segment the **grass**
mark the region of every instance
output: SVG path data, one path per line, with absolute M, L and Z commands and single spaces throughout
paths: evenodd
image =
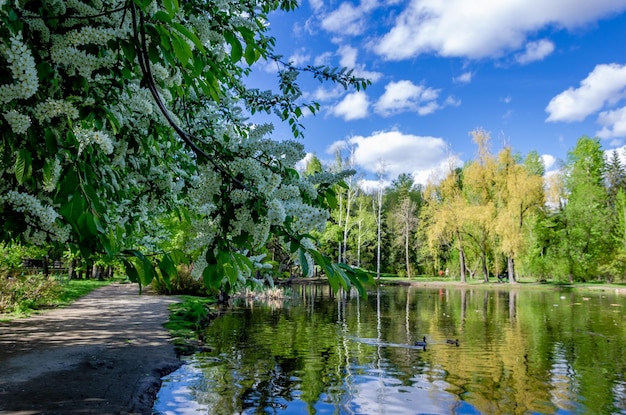
M 34 301 L 26 301 L 16 304 L 13 312 L 5 313 L 0 313 L 0 320 L 7 321 L 17 318 L 22 318 L 51 309 L 67 306 L 73 302 L 96 289 L 110 284 L 116 282 L 122 282 L 122 279 L 117 278 L 103 281 L 95 280 L 70 280 L 66 282 L 54 282 L 54 287 L 51 286 Z
M 204 341 L 203 331 L 214 316 L 211 307 L 215 302 L 215 299 L 211 298 L 180 295 L 181 302 L 170 305 L 170 315 L 169 320 L 165 325 L 172 337 L 175 348 L 178 355 L 189 355 L 198 351 L 201 351 L 204 346 L 203 339 Z
M 123 279 L 114 279 L 116 278 L 102 281 L 98 280 L 70 280 L 67 282 L 62 284 L 62 287 L 58 297 L 53 298 L 45 304 L 44 303 L 43 308 L 54 308 L 67 306 L 76 300 L 88 294 L 96 289 L 110 284 L 116 282 L 123 282 Z
M 501 283 L 495 278 L 490 278 L 489 283 L 485 283 L 482 278 L 467 279 L 465 284 L 461 284 L 460 278 L 448 277 L 440 277 L 420 276 L 411 278 L 392 276 L 381 276 L 379 282 L 383 285 L 421 285 L 444 286 L 467 286 L 476 287 L 509 288 L 513 287 L 518 288 L 570 288 L 580 290 L 606 290 L 615 289 L 626 290 L 626 283 L 622 282 L 614 283 L 609 284 L 603 281 L 581 282 L 570 283 L 565 281 L 551 281 L 539 282 L 534 278 L 517 278 L 518 284 Z

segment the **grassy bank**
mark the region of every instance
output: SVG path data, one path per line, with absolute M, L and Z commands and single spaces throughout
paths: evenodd
M 382 285 L 404 285 L 421 286 L 444 287 L 455 286 L 497 288 L 505 289 L 510 288 L 525 288 L 529 289 L 536 288 L 574 289 L 579 290 L 615 290 L 626 295 L 626 283 L 616 283 L 610 284 L 603 282 L 584 282 L 570 283 L 555 281 L 551 281 L 539 282 L 534 279 L 522 278 L 516 282 L 518 283 L 500 282 L 495 278 L 491 278 L 489 282 L 486 282 L 481 279 L 469 279 L 464 283 L 457 279 L 448 278 L 428 277 L 405 278 L 399 277 L 390 277 L 381 277 L 377 282 Z
M 41 274 L 29 276 L 0 280 L 0 319 L 7 320 L 24 317 L 46 310 L 65 306 L 96 289 L 109 284 L 123 280 L 117 279 L 112 279 L 104 281 L 94 280 L 77 280 L 61 281 L 54 278 L 44 278 Z

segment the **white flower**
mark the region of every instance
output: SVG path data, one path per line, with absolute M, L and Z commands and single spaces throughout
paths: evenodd
M 0 85 L 0 103 L 7 103 L 16 99 L 27 99 L 34 95 L 38 89 L 39 85 L 35 61 L 31 52 L 23 42 L 22 33 L 20 32 L 16 35 L 11 37 L 9 41 L 10 45 L 0 44 L 0 54 L 4 56 L 7 61 L 13 80 L 7 84 Z
M 78 119 L 79 113 L 72 103 L 64 100 L 56 100 L 51 98 L 47 98 L 46 101 L 37 104 L 33 111 L 33 114 L 36 119 L 41 122 L 50 122 L 53 118 L 61 116 L 66 116 L 71 119 Z
M 11 110 L 6 113 L 2 114 L 7 121 L 15 134 L 25 134 L 31 125 L 31 120 L 29 116 L 22 114 L 15 110 Z
M 79 153 L 79 156 L 87 145 L 94 144 L 98 145 L 103 152 L 108 155 L 113 152 L 113 145 L 110 137 L 105 132 L 101 131 L 92 131 L 84 129 L 80 127 L 76 127 L 73 131 L 76 138 L 79 143 L 78 155 Z

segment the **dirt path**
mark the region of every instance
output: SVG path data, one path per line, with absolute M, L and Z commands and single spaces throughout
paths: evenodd
M 167 332 L 162 325 L 168 318 L 168 305 L 175 302 L 175 298 L 147 294 L 139 295 L 137 284 L 114 284 L 97 290 L 68 307 L 28 318 L 0 324 L 0 414 L 25 415 L 43 414 L 50 415 L 97 414 L 150 414 L 155 395 L 160 385 L 160 377 L 180 366 Z

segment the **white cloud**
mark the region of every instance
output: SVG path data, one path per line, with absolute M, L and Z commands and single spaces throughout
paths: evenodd
M 516 56 L 516 61 L 521 64 L 526 64 L 535 61 L 543 60 L 547 56 L 553 52 L 555 48 L 554 43 L 546 39 L 542 39 L 542 40 L 530 42 L 527 43 L 524 51 Z
M 315 66 L 324 65 L 329 66 L 331 61 L 332 53 L 330 52 L 325 52 L 315 57 L 314 62 Z
M 457 107 L 461 105 L 461 100 L 453 96 L 448 96 L 444 102 L 444 106 L 450 106 Z
M 362 8 L 356 7 L 350 3 L 345 2 L 340 5 L 340 7 L 327 15 L 322 19 L 321 26 L 328 31 L 345 35 L 358 35 L 363 33 L 366 24 L 364 12 Z
M 411 81 L 403 80 L 404 81 L 391 82 L 385 86 L 385 91 L 375 105 L 375 112 L 383 116 L 390 116 L 397 113 L 406 112 L 415 112 L 421 115 L 428 115 L 441 107 L 436 101 L 439 96 L 440 90 L 413 84 Z
M 336 85 L 329 87 L 319 87 L 315 90 L 313 94 L 313 98 L 317 101 L 322 102 L 327 101 L 341 97 L 345 93 L 345 89 L 340 85 Z
M 288 58 L 289 62 L 296 66 L 301 66 L 309 62 L 311 58 L 311 56 L 305 52 L 304 51 L 300 51 L 300 52 L 295 53 Z
M 347 145 L 355 147 L 354 156 L 355 164 L 366 172 L 375 175 L 381 164 L 383 163 L 388 181 L 394 179 L 402 173 L 411 173 L 419 183 L 424 183 L 432 176 L 434 171 L 439 171 L 443 166 L 449 169 L 450 163 L 447 144 L 443 139 L 429 136 L 419 136 L 393 131 L 376 132 L 367 137 L 361 136 L 354 136 L 346 141 L 334 143 L 327 152 L 332 152 Z M 456 158 L 454 164 L 461 163 Z
M 556 162 L 556 158 L 553 156 L 548 154 L 544 154 L 540 156 L 540 157 L 544 165 L 546 171 L 548 171 L 554 166 Z
M 367 95 L 362 91 L 357 92 L 346 95 L 343 100 L 332 109 L 331 113 L 347 121 L 365 118 L 368 114 L 369 102 Z
M 473 74 L 471 73 L 473 72 L 466 72 L 456 77 L 453 78 L 453 82 L 458 83 L 466 84 L 471 82 Z
M 322 10 L 324 5 L 324 4 L 323 0 L 309 0 L 309 4 L 313 12 L 317 12 Z
M 325 153 L 335 155 L 337 151 L 341 151 L 347 148 L 349 143 L 345 140 L 339 140 L 334 142 L 329 146 L 327 148 Z
M 314 155 L 313 153 L 307 152 L 304 158 L 297 162 L 296 161 L 295 167 L 297 171 L 303 172 L 305 171 L 307 166 L 312 159 L 313 159 Z
M 620 161 L 623 165 L 626 164 L 626 145 L 622 145 L 619 144 L 612 147 L 614 148 L 610 148 L 604 151 L 604 157 L 606 161 L 610 161 L 611 160 L 613 156 L 613 152 L 616 151 L 618 155 L 618 157 Z
M 598 123 L 604 127 L 596 133 L 597 136 L 604 139 L 616 137 L 626 137 L 626 106 L 615 110 L 601 112 L 598 116 Z
M 546 109 L 549 115 L 546 121 L 581 121 L 591 114 L 598 111 L 608 104 L 614 104 L 626 96 L 626 65 L 610 64 L 600 64 L 581 82 L 579 88 L 575 89 L 571 87 L 558 95 L 551 99 Z
M 543 28 L 550 27 L 570 29 L 593 23 L 600 18 L 626 10 L 626 0 L 539 0 L 495 1 L 473 0 L 411 0 L 405 10 L 397 16 L 394 27 L 377 42 L 374 49 L 379 54 L 389 60 L 398 60 L 411 58 L 424 53 L 435 53 L 441 56 L 474 58 L 497 57 L 520 48 L 524 45 L 528 34 L 534 33 Z
M 375 82 L 382 77 L 382 73 L 378 72 L 367 71 L 364 64 L 357 64 L 357 59 L 358 53 L 357 49 L 348 45 L 344 45 L 339 48 L 338 53 L 340 56 L 340 66 L 345 67 L 349 69 L 353 69 L 353 75 L 359 77 L 365 78 Z

